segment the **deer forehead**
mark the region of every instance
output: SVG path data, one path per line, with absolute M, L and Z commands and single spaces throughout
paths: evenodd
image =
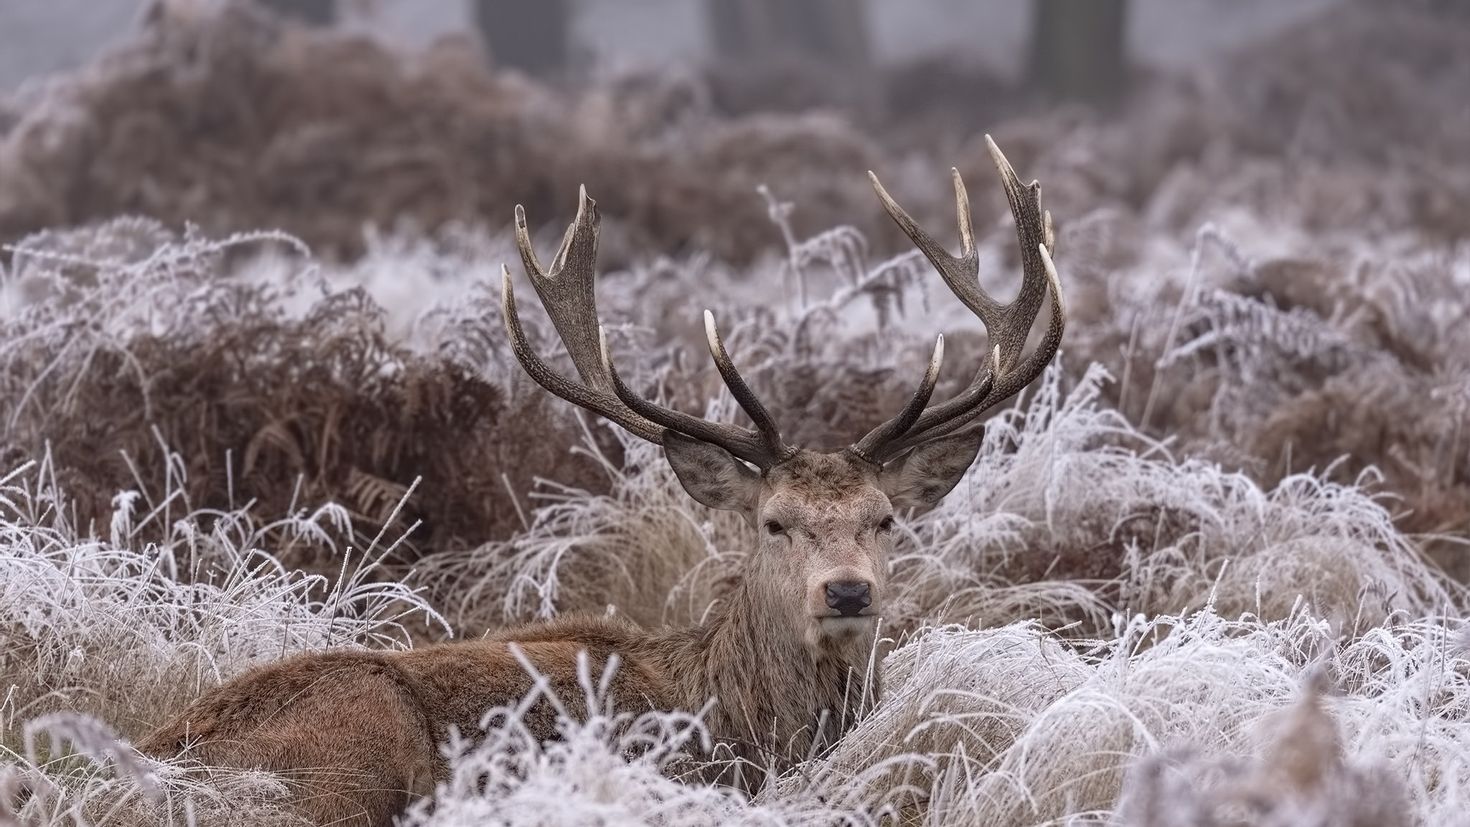
M 765 507 L 815 519 L 861 518 L 875 513 L 880 517 L 888 511 L 888 500 L 878 487 L 876 474 L 873 469 L 842 454 L 829 454 L 801 451 L 794 457 L 770 469 L 765 476 Z

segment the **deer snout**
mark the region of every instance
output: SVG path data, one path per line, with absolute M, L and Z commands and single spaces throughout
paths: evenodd
M 832 581 L 825 585 L 826 605 L 843 617 L 858 616 L 871 605 L 871 585 L 865 581 Z

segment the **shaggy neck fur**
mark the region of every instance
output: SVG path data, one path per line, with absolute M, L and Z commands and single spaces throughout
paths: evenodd
M 879 691 L 877 676 L 868 674 L 874 635 L 870 632 L 808 643 L 802 626 L 768 608 L 773 605 L 746 578 L 702 626 L 668 632 L 650 648 L 662 658 L 682 709 L 699 710 L 713 696 L 716 702 L 704 719 L 716 743 L 715 758 L 727 760 L 716 771 L 720 782 L 747 789 L 759 789 L 768 769 L 778 772 L 825 749 L 855 723 L 863 709 L 876 701 Z

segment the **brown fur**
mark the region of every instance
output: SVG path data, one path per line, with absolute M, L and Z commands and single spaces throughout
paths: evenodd
M 429 793 L 449 771 L 437 748 L 454 728 L 466 735 L 477 733 L 486 710 L 519 701 L 534 684 L 510 648 L 515 645 L 571 710 L 583 694 L 577 671 L 579 653 L 586 652 L 595 677 L 614 653 L 621 661 L 610 690 L 617 711 L 699 710 L 716 699 L 705 720 L 719 747 L 705 777 L 749 789 L 759 788 L 767 768 L 780 770 L 823 749 L 854 723 L 879 690 L 869 665 L 891 546 L 889 491 L 882 490 L 878 469 L 847 454 L 800 453 L 763 474 L 749 475 L 750 491 L 726 491 L 729 501 L 751 503 L 746 517 L 763 526 L 761 546 L 747 555 L 738 584 L 701 626 L 649 631 L 617 617 L 571 617 L 509 629 L 475 641 L 434 645 L 401 652 L 343 651 L 302 655 L 256 668 L 208 693 L 139 744 L 144 752 L 161 757 L 187 755 L 208 765 L 267 769 L 288 778 L 301 813 L 319 824 L 386 825 L 415 797 Z M 872 589 L 872 609 L 859 617 L 837 617 L 826 607 L 823 584 L 830 579 L 867 581 Z M 556 711 L 543 699 L 528 711 L 524 722 L 542 740 L 558 737 Z

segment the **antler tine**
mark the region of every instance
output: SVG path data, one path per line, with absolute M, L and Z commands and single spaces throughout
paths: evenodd
M 515 231 L 517 246 L 526 272 L 583 382 L 591 389 L 611 394 L 611 384 L 601 375 L 595 326 L 597 317 L 594 287 L 595 265 L 600 217 L 594 200 L 589 197 L 584 186 L 579 189 L 579 201 L 576 217 L 568 228 L 548 270 L 543 269 L 534 251 L 522 205 L 515 205 Z
M 950 434 L 960 430 L 968 425 L 990 406 L 988 399 L 993 396 L 996 389 L 1000 358 L 1000 347 L 992 348 L 990 357 L 980 369 L 972 383 L 961 396 L 951 402 L 974 400 L 963 413 L 938 421 L 933 425 L 924 428 L 922 420 L 911 429 L 880 448 L 874 455 L 881 461 L 886 461 L 923 442 Z
M 1058 351 L 1065 329 L 1065 308 L 1059 279 L 1049 248 L 1044 244 L 1038 244 L 1036 256 L 1041 263 L 1047 291 L 1050 297 L 1050 318 L 1047 329 L 1037 348 L 1022 363 L 1003 373 L 999 373 L 999 363 L 1002 356 L 997 345 L 996 364 L 997 378 L 983 405 L 962 413 L 942 424 L 938 424 L 925 434 L 925 438 L 932 438 L 953 432 L 971 422 L 985 410 L 1009 398 L 1022 390 L 1042 373 Z
M 882 460 L 876 454 L 882 447 L 908 431 L 919 418 L 928 402 L 936 385 L 944 354 L 944 339 L 942 334 L 937 337 L 931 359 L 919 387 L 901 412 L 896 416 L 871 431 L 847 450 L 871 464 L 882 465 Z
M 760 430 L 714 423 L 655 404 L 633 393 L 620 379 L 611 361 L 605 335 L 598 321 L 594 289 L 599 215 L 584 186 L 580 191 L 577 212 L 547 270 L 536 257 L 522 206 L 515 207 L 516 242 L 524 267 L 582 381 L 581 385 L 557 373 L 532 350 L 521 325 L 509 270 L 503 267 L 502 312 L 516 358 L 532 379 L 551 393 L 607 419 L 650 442 L 662 445 L 668 429 L 720 446 L 740 458 L 766 469 L 789 455 L 774 422 L 735 369 L 707 312 L 706 327 L 712 355 L 725 381 Z
M 643 439 L 662 445 L 662 428 L 633 413 L 613 394 L 574 383 L 562 376 L 545 363 L 530 346 L 521 324 L 514 296 L 512 278 L 509 269 L 503 265 L 502 313 L 515 356 L 529 376 L 542 387 L 554 395 L 608 419 Z
M 952 170 L 962 254 L 954 257 L 923 230 L 888 194 L 874 174 L 869 177 L 886 211 L 938 271 L 950 289 L 985 325 L 992 347 L 991 359 L 980 369 L 968 387 L 955 398 L 923 410 L 909 429 L 872 448 L 873 457 L 890 457 L 924 441 L 955 432 L 970 424 L 980 413 L 1020 391 L 1044 370 L 1059 346 L 1064 326 L 1064 311 L 1059 282 L 1051 257 L 1055 245 L 1050 214 L 1040 208 L 1040 187 L 1037 181 L 1025 186 L 989 135 L 986 145 L 997 168 L 1011 208 L 1022 253 L 1023 283 L 1015 300 L 1003 305 L 983 290 L 978 279 L 978 261 L 967 194 L 958 170 Z M 1038 350 L 1022 361 L 1026 343 L 1045 296 L 1051 293 L 1051 322 Z
M 785 458 L 783 454 L 773 451 L 759 433 L 733 425 L 712 423 L 674 409 L 663 407 L 636 394 L 622 381 L 613 363 L 604 330 L 599 325 L 601 363 L 616 395 L 627 407 L 640 416 L 662 427 L 717 445 L 737 457 L 765 469 Z
M 785 446 L 774 418 L 770 414 L 740 375 L 728 353 L 719 334 L 713 314 L 709 309 L 703 311 L 707 344 L 712 358 L 723 380 L 737 402 L 750 418 L 773 456 L 784 459 L 795 451 Z
M 1023 353 L 1027 339 L 1048 287 L 1048 269 L 1041 257 L 1054 252 L 1054 239 L 1049 212 L 1042 210 L 1040 203 L 1040 183 L 1034 180 L 1028 185 L 1023 185 L 1012 166 L 988 133 L 985 138 L 988 151 L 1000 175 L 1014 220 L 1023 263 L 1023 282 L 1016 299 L 1004 308 L 1004 318 L 999 330 L 992 329 L 987 321 L 987 330 L 1002 348 L 1002 367 L 1010 370 Z
M 886 455 L 893 456 L 922 442 L 951 434 L 969 425 L 986 410 L 1018 393 L 1043 372 L 1058 350 L 1065 328 L 1065 311 L 1058 277 L 1050 253 L 1045 245 L 1038 245 L 1038 258 L 1042 261 L 1051 299 L 1049 325 L 1038 348 L 1020 365 L 1002 375 L 1000 371 L 1001 352 L 999 344 L 994 348 L 988 367 L 981 370 L 987 374 L 987 385 L 977 394 L 984 400 L 952 416 L 935 418 L 934 424 L 926 426 L 922 417 L 917 426 L 893 443 Z
M 945 248 L 917 224 L 912 218 L 890 195 L 873 172 L 869 170 L 869 179 L 885 210 L 936 269 L 954 294 L 989 327 L 993 323 L 999 324 L 1004 307 L 982 290 L 978 277 L 978 253 L 975 246 L 971 211 L 965 187 L 957 169 L 952 169 L 952 180 L 955 192 L 957 224 L 960 232 L 961 244 L 961 256 L 953 256 Z

